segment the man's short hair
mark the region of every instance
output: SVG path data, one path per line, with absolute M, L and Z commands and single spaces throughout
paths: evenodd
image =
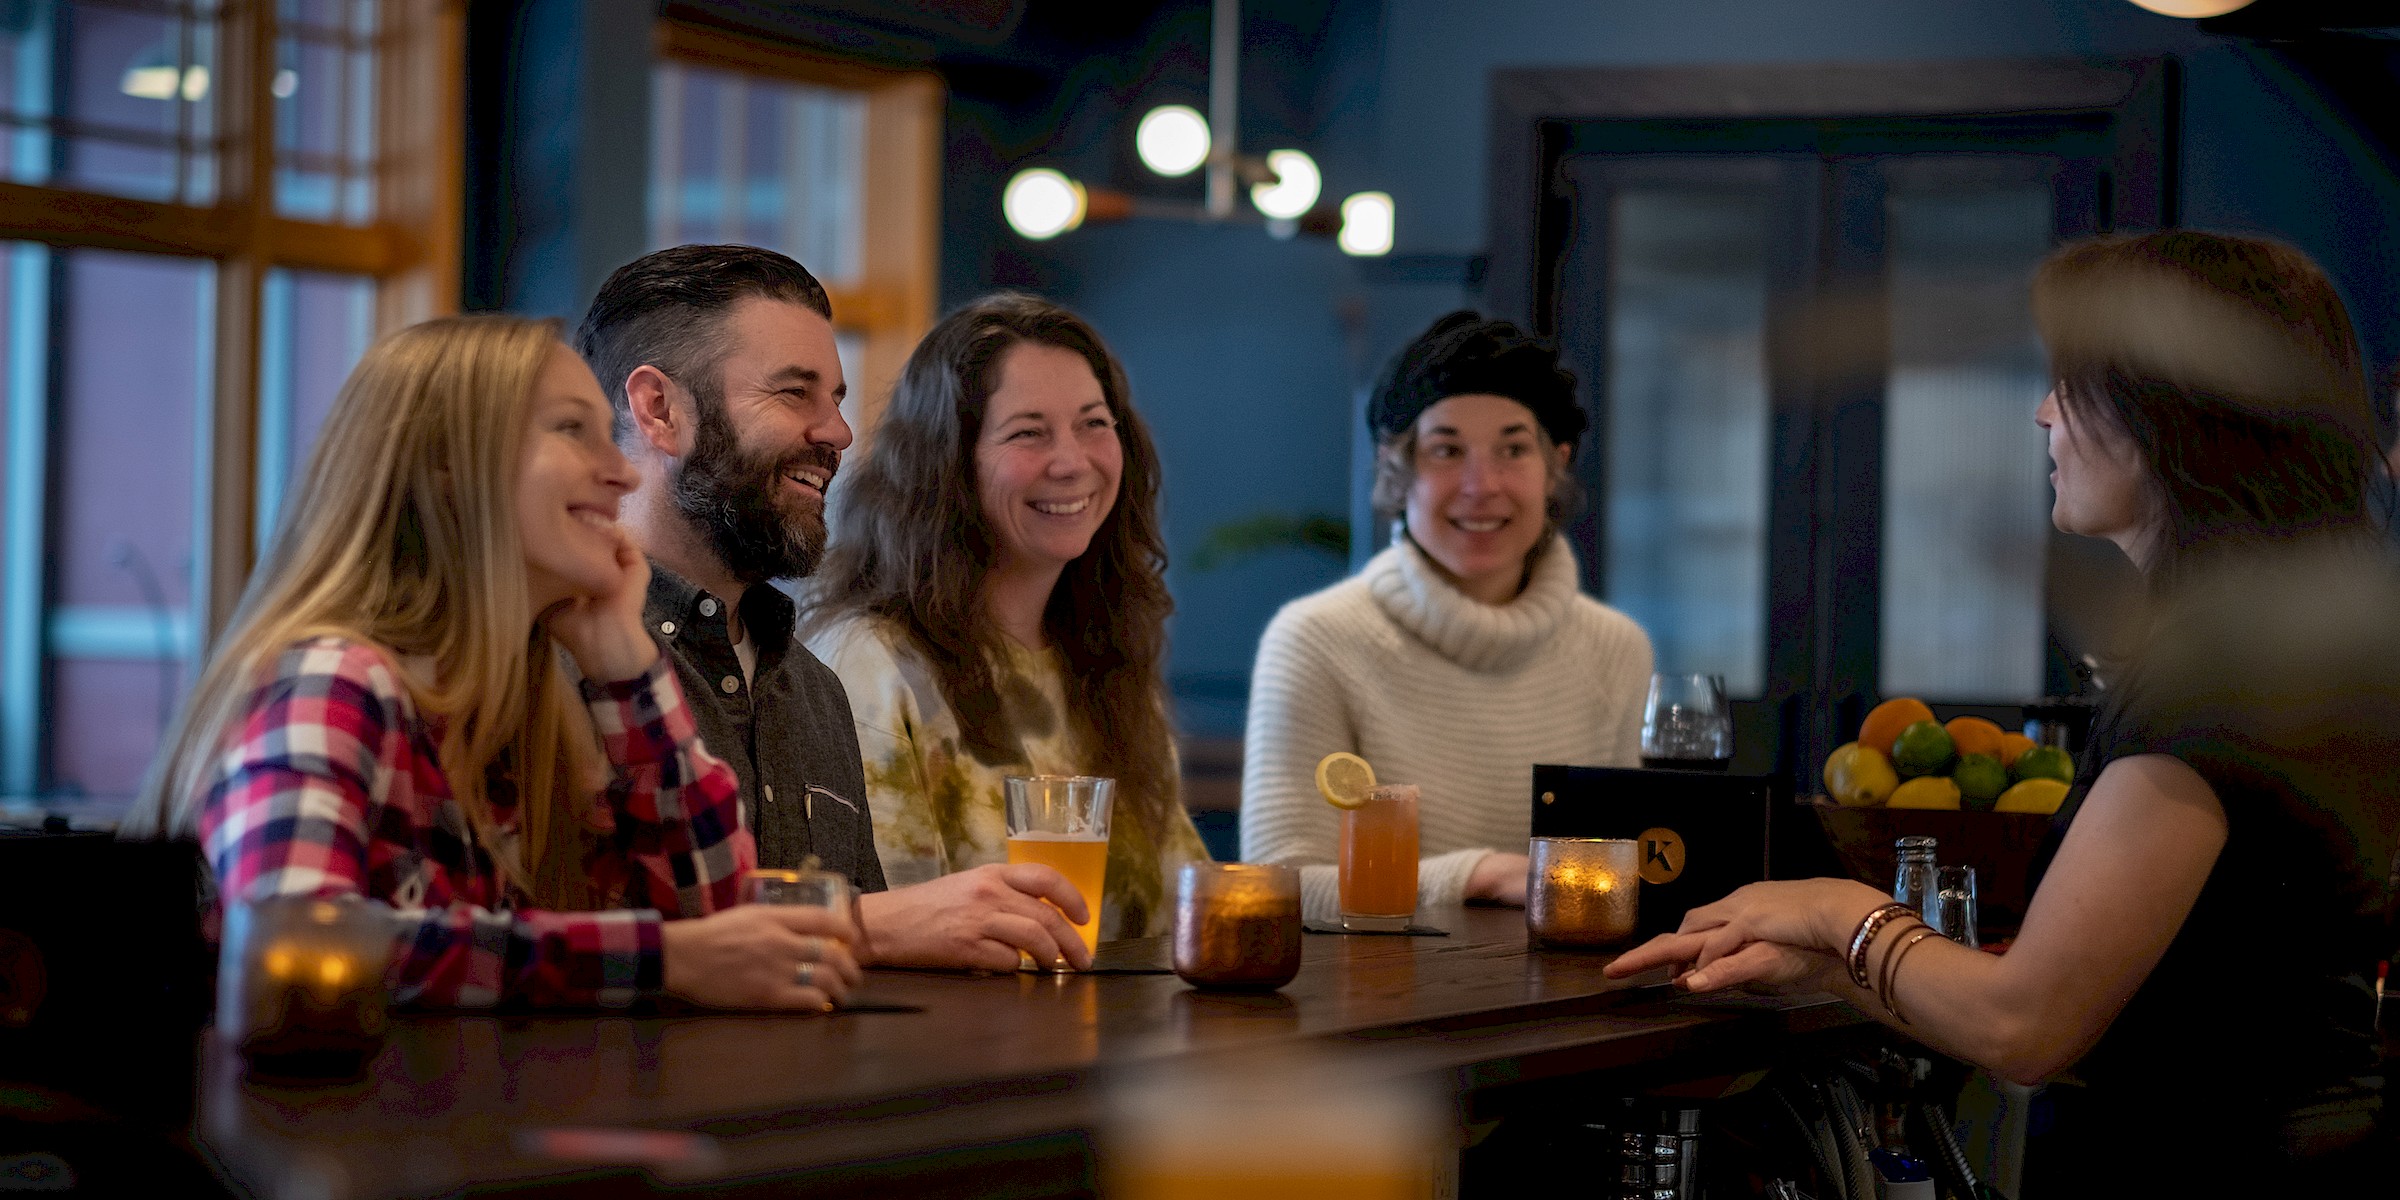
M 688 244 L 649 253 L 617 269 L 602 286 L 577 330 L 576 348 L 597 376 L 617 416 L 619 437 L 629 434 L 629 410 L 624 385 L 631 372 L 644 364 L 655 366 L 706 405 L 721 402 L 719 370 L 729 349 L 722 336 L 725 315 L 736 303 L 755 296 L 798 304 L 830 320 L 833 312 L 825 288 L 801 264 L 782 253 L 750 246 Z

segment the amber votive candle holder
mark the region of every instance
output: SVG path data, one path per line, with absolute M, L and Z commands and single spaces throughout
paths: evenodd
M 252 1075 L 280 1079 L 355 1077 L 383 1043 L 388 1024 L 385 972 L 394 950 L 395 927 L 389 908 L 363 899 L 274 896 L 229 904 L 219 966 L 217 1020 L 220 1034 L 243 1053 Z
M 1281 865 L 1194 862 L 1180 868 L 1172 943 L 1175 973 L 1196 988 L 1265 991 L 1278 989 L 1296 976 L 1300 964 L 1302 933 L 1300 877 L 1296 869 Z
M 1605 947 L 1620 944 L 1634 936 L 1638 912 L 1639 867 L 1638 846 L 1634 840 L 1538 837 L 1530 839 L 1526 908 L 1528 930 L 1540 945 L 1568 947 Z

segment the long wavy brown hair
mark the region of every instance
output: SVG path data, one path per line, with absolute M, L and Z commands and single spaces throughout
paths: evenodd
M 818 606 L 808 616 L 812 630 L 859 613 L 893 621 L 920 643 L 962 728 L 967 750 L 985 763 L 1016 762 L 1023 754 L 996 685 L 992 659 L 1002 638 L 982 605 L 982 588 L 999 550 L 978 498 L 974 452 L 1003 360 L 1011 349 L 1030 342 L 1080 354 L 1100 384 L 1123 445 L 1118 497 L 1086 552 L 1065 567 L 1043 616 L 1046 632 L 1065 660 L 1068 720 L 1092 773 L 1118 779 L 1118 821 L 1130 815 L 1143 836 L 1158 840 L 1179 797 L 1161 682 L 1165 620 L 1173 606 L 1164 581 L 1166 554 L 1157 514 L 1158 458 L 1149 433 L 1132 406 L 1124 372 L 1095 331 L 1080 316 L 1033 296 L 1004 292 L 975 301 L 942 320 L 913 351 L 867 454 L 843 475 Z

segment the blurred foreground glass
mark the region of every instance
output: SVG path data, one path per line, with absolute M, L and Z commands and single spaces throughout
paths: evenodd
M 1933 898 L 1933 906 L 1925 915 L 1929 924 L 1944 936 L 1972 948 L 1980 948 L 1978 923 L 1976 874 L 1974 868 L 1966 866 L 1939 867 L 1937 874 L 1937 888 Z
M 1634 934 L 1638 914 L 1639 864 L 1638 843 L 1628 839 L 1534 837 L 1529 842 L 1526 912 L 1529 934 L 1543 946 L 1598 947 L 1619 944 Z
M 389 908 L 355 897 L 336 899 L 279 896 L 228 904 L 218 975 L 217 1025 L 220 1036 L 246 1056 L 252 1074 L 268 1078 L 335 1079 L 356 1077 L 381 1045 L 387 1029 L 387 997 L 383 975 L 393 952 L 395 931 Z
M 756 869 L 744 878 L 743 899 L 745 903 L 829 908 L 844 913 L 852 911 L 855 889 L 848 878 L 836 872 L 813 869 Z
M 1274 1063 L 1273 1086 L 1263 1086 L 1255 1064 L 1179 1062 L 1173 1070 L 1145 1072 L 1112 1089 L 1097 1148 L 1103 1195 L 1115 1200 L 1428 1200 L 1436 1194 L 1437 1169 L 1457 1153 L 1426 1089 L 1349 1065 L 1349 1059 L 1320 1051 L 1294 1050 Z
M 1418 789 L 1415 785 L 1386 785 L 1373 788 L 1364 804 L 1341 813 L 1338 892 L 1341 923 L 1345 929 L 1375 932 L 1405 931 L 1416 913 L 1419 850 Z
M 1012 863 L 1036 863 L 1057 869 L 1077 891 L 1087 906 L 1088 920 L 1075 926 L 1088 949 L 1096 951 L 1103 898 L 1115 780 L 1101 777 L 1049 775 L 1011 776 L 1004 778 L 1008 859 Z
M 1279 865 L 1191 862 L 1180 867 L 1172 943 L 1175 973 L 1195 987 L 1236 990 L 1274 990 L 1293 980 L 1299 968 L 1302 938 L 1300 877 L 1295 869 Z
M 1707 674 L 1653 674 L 1643 717 L 1641 754 L 1644 768 L 1722 771 L 1729 766 L 1733 752 L 1732 716 L 1723 676 Z

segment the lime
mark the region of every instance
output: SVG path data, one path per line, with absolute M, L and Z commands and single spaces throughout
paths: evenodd
M 1887 807 L 1897 809 L 1957 810 L 1961 808 L 1960 789 L 1951 779 L 1937 776 L 1927 776 L 1909 780 L 1899 785 L 1888 800 Z
M 1900 781 L 1888 760 L 1874 749 L 1851 743 L 1839 748 L 1830 755 L 1825 765 L 1823 777 L 1827 792 L 1841 805 L 1855 807 L 1880 805 L 1888 798 Z
M 2047 779 L 2070 784 L 2074 777 L 2074 761 L 2064 749 L 2050 746 L 2036 746 L 2027 750 L 2018 757 L 2011 773 L 2019 781 Z
M 1315 783 L 1321 795 L 1330 803 L 1340 808 L 1355 809 L 1363 805 L 1377 784 L 1371 765 L 1355 754 L 1337 751 L 1322 758 L 1315 769 Z
M 1985 812 L 2009 785 L 2008 773 L 1996 757 L 1980 754 L 1963 754 L 1950 775 L 1960 790 L 1964 808 Z
M 2005 813 L 2021 813 L 2039 815 L 2051 815 L 2057 811 L 2070 790 L 2069 784 L 2054 779 L 2042 778 L 2023 781 L 2011 787 L 1999 797 L 1994 811 Z
M 1939 724 L 1929 720 L 1915 723 L 1905 728 L 1895 742 L 1892 758 L 1899 775 L 1905 778 L 1939 775 L 1950 765 L 1954 755 L 1954 745 L 1950 734 Z

